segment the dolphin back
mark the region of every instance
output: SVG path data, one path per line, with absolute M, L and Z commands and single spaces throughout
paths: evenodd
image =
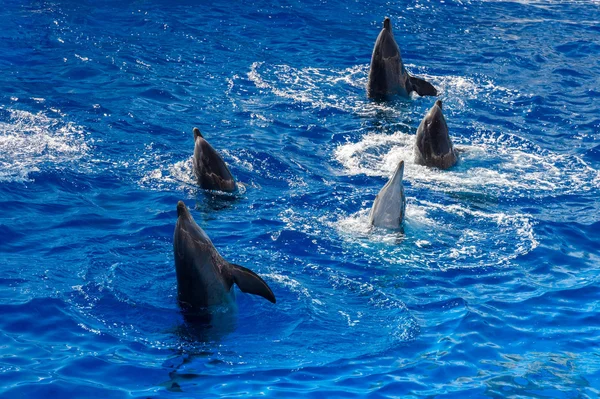
M 236 188 L 235 180 L 224 161 L 215 149 L 202 137 L 197 137 L 195 144 L 193 163 L 194 172 L 201 188 L 211 190 L 216 190 L 228 192 L 233 192 Z
M 273 303 L 276 303 L 276 299 L 271 289 L 263 279 L 255 273 L 249 269 L 239 265 L 229 263 L 230 272 L 234 282 L 235 282 L 242 292 L 260 296 L 268 300 Z

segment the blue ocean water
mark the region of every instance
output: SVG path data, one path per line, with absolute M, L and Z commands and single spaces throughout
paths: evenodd
M 420 0 L 407 2 L 283 1 L 226 2 L 170 1 L 3 1 L 0 10 L 0 385 L 1 398 L 257 397 L 597 398 L 600 392 L 600 147 L 597 136 L 600 131 L 600 6 L 599 2 Z M 185 323 L 177 304 L 172 242 L 177 200 L 183 199 L 225 258 L 260 273 L 273 289 L 278 304 L 237 292 L 238 308 L 205 330 Z M 367 100 L 365 89 L 371 52 L 385 16 L 390 16 L 408 70 L 436 85 L 461 162 L 445 172 L 414 165 L 412 147 L 417 126 L 435 99 L 418 97 L 382 102 Z M 211 194 L 196 188 L 191 167 L 194 125 L 219 150 L 242 186 L 236 196 Z M 368 231 L 368 210 L 400 159 L 405 159 L 404 183 L 408 202 L 404 232 Z

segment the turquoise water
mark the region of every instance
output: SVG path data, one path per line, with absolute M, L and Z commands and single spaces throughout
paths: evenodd
M 282 1 L 211 4 L 187 1 L 26 2 L 7 0 L 0 10 L 0 281 L 0 397 L 267 397 L 596 398 L 600 391 L 600 242 L 600 160 L 598 100 L 600 96 L 600 5 L 596 2 L 490 2 L 470 1 L 371 3 Z M 237 291 L 237 311 L 220 314 L 211 329 L 186 324 L 177 305 L 172 242 L 177 200 L 183 200 L 225 258 L 263 275 L 277 297 L 277 305 Z M 371 52 L 384 16 L 390 16 L 407 68 L 437 86 L 451 134 L 461 157 L 458 165 L 444 172 L 414 165 L 412 147 L 417 126 L 435 99 L 418 97 L 381 103 L 367 99 L 365 89 Z M 211 194 L 196 188 L 191 167 L 194 125 L 219 150 L 242 186 L 237 196 Z M 404 233 L 368 230 L 368 209 L 400 159 L 404 159 L 407 206 Z

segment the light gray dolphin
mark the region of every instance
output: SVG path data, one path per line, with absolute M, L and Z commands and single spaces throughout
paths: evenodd
M 383 28 L 378 36 L 373 50 L 367 87 L 367 93 L 370 98 L 384 98 L 388 96 L 397 95 L 408 97 L 413 90 L 421 96 L 437 96 L 437 91 L 434 86 L 422 79 L 410 76 L 403 65 L 399 47 L 394 38 L 390 20 L 387 16 L 384 20 Z
M 369 221 L 372 226 L 391 229 L 398 229 L 402 224 L 405 215 L 406 201 L 402 181 L 404 169 L 404 161 L 400 161 L 393 175 L 390 179 L 380 191 L 375 200 L 369 216 Z
M 431 109 L 425 116 L 421 122 L 417 130 L 415 145 L 414 149 L 415 155 L 415 163 L 422 165 L 437 167 L 441 169 L 446 169 L 454 165 L 457 161 L 457 156 L 450 138 L 447 124 L 442 111 L 442 104 L 441 100 L 437 100 Z
M 178 217 L 174 234 L 173 245 L 177 279 L 178 299 L 183 309 L 190 311 L 202 311 L 211 306 L 229 304 L 234 302 L 233 283 L 237 284 L 242 292 L 261 296 L 273 303 L 277 302 L 275 296 L 265 281 L 252 271 L 244 267 L 230 263 L 221 256 L 205 232 L 194 220 L 183 202 L 179 201 L 177 207 Z
M 195 143 L 193 159 L 193 169 L 199 185 L 201 188 L 209 190 L 217 190 L 227 192 L 234 192 L 236 189 L 236 182 L 224 161 L 218 153 L 203 137 L 199 129 L 195 127 L 193 130 Z

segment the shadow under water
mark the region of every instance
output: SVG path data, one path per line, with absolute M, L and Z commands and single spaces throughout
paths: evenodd
M 214 348 L 228 335 L 234 332 L 237 327 L 237 307 L 233 306 L 221 306 L 204 309 L 200 311 L 190 311 L 182 308 L 181 313 L 184 321 L 176 327 L 174 333 L 180 342 L 179 348 L 188 348 L 178 350 L 175 355 L 164 362 L 163 366 L 170 369 L 168 380 L 160 384 L 165 387 L 168 392 L 183 392 L 182 388 L 189 384 L 197 385 L 193 382 L 202 376 L 198 373 L 193 373 L 186 370 L 187 366 L 199 360 L 205 359 L 207 364 L 214 365 L 222 363 L 224 361 L 213 358 L 215 354 Z
M 235 305 L 230 306 L 221 306 L 208 308 L 197 311 L 192 311 L 182 308 L 181 313 L 183 317 L 183 323 L 176 327 L 175 333 L 178 338 L 187 343 L 191 342 L 202 343 L 213 343 L 218 342 L 230 333 L 234 332 L 237 326 L 237 309 Z

